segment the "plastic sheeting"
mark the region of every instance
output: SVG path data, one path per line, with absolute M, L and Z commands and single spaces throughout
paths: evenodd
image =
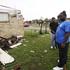
M 10 63 L 14 61 L 14 58 L 4 51 L 0 48 L 0 62 L 4 65 L 8 63 Z

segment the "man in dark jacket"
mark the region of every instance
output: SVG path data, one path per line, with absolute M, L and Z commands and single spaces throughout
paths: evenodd
M 50 22 L 50 26 L 49 24 L 51 32 L 51 49 L 54 48 L 56 48 L 55 43 L 55 34 L 58 26 L 58 22 L 57 21 L 53 16 Z

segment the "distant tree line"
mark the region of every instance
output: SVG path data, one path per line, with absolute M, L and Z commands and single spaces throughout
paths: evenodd
M 32 24 L 38 24 L 40 28 L 39 33 L 42 34 L 43 34 L 43 30 L 42 29 L 44 24 L 45 28 L 45 33 L 47 33 L 47 29 L 48 23 L 51 21 L 47 18 L 43 19 L 45 20 L 41 19 L 37 19 L 26 21 L 27 23 Z

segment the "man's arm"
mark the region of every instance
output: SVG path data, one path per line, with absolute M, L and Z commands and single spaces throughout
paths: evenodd
M 62 49 L 63 48 L 65 47 L 65 43 L 66 43 L 70 35 L 70 32 L 66 32 L 64 37 L 64 41 L 61 45 Z
M 66 32 L 68 33 L 65 33 L 64 39 L 64 43 L 66 43 L 70 35 L 70 32 Z

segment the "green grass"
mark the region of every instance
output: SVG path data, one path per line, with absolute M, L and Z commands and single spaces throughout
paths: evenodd
M 15 61 L 13 63 L 9 64 L 6 65 L 6 70 L 10 70 L 17 64 L 21 64 L 21 68 L 23 68 L 20 70 L 52 70 L 53 67 L 56 66 L 58 57 L 58 49 L 50 49 L 50 35 L 48 34 L 39 35 L 38 33 L 30 31 L 26 31 L 28 32 L 25 31 L 25 36 L 24 35 L 25 40 L 24 40 L 22 45 L 16 48 L 9 50 L 9 54 L 13 56 L 15 59 Z M 69 56 L 67 66 L 68 66 L 68 70 L 70 70 L 69 64 L 70 66 L 70 60 L 69 62 L 70 58 Z M 47 50 L 47 52 L 44 52 L 44 50 Z M 30 52 L 30 51 L 34 51 L 35 52 Z M 70 52 L 69 53 L 70 55 Z

